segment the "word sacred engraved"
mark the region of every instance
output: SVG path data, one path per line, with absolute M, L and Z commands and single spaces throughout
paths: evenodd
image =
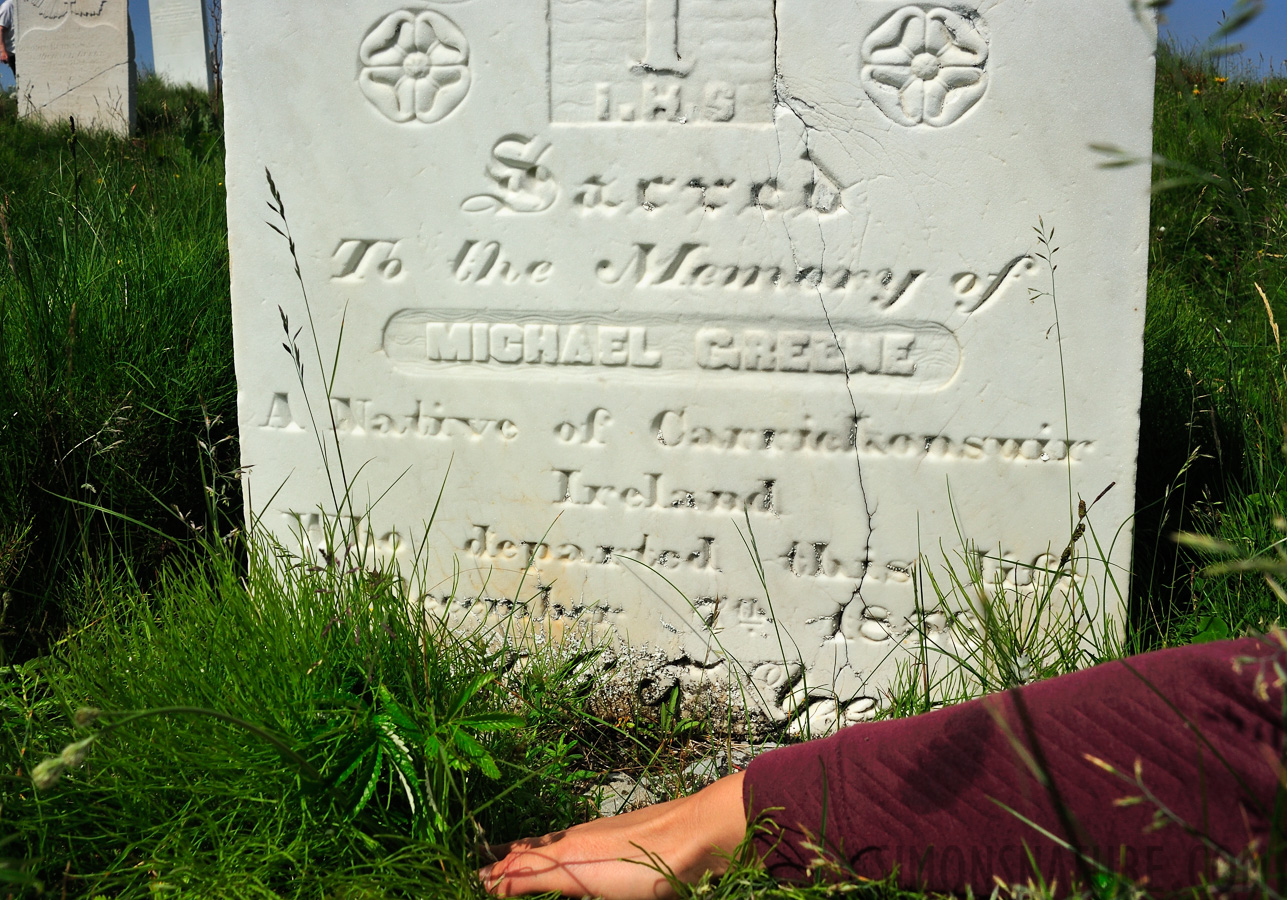
M 738 215 L 749 212 L 762 216 L 772 213 L 798 213 L 812 211 L 822 215 L 847 212 L 842 204 L 840 188 L 822 172 L 810 167 L 795 177 L 742 178 L 696 175 L 687 178 L 661 175 L 619 179 L 591 176 L 571 195 L 574 205 L 584 211 L 610 212 L 619 209 L 652 213 L 662 210 L 684 213 L 699 213 L 705 218 L 723 213 Z
M 395 255 L 400 240 L 343 238 L 332 256 L 337 265 L 331 277 L 331 281 L 364 282 L 369 275 L 374 274 L 385 281 L 398 281 L 405 274 L 403 261 Z
M 848 212 L 842 202 L 842 188 L 816 166 L 807 151 L 779 166 L 773 174 L 739 176 L 690 170 L 688 175 L 647 172 L 623 175 L 596 174 L 584 179 L 579 186 L 566 193 L 572 207 L 584 213 L 613 214 L 620 212 L 700 214 L 703 218 L 750 213 L 757 215 L 814 212 L 822 216 Z M 557 173 L 545 164 L 552 147 L 548 139 L 509 134 L 497 141 L 484 171 L 488 186 L 486 192 L 469 196 L 460 205 L 468 213 L 538 214 L 554 208 L 565 194 Z
M 551 64 L 550 103 L 554 123 L 772 124 L 775 33 L 773 0 L 549 0 Z

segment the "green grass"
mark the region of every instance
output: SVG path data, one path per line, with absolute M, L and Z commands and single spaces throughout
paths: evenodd
M 162 883 L 208 896 L 310 896 L 378 886 L 380 893 L 415 895 L 427 889 L 468 894 L 461 884 L 466 851 L 497 818 L 527 827 L 580 812 L 552 772 L 565 775 L 570 751 L 559 748 L 543 702 L 531 702 L 534 692 L 478 675 L 503 669 L 504 659 L 474 643 L 431 633 L 382 579 L 298 572 L 283 592 L 269 559 L 247 570 L 230 554 L 215 552 L 196 565 L 170 565 L 149 594 L 130 592 L 105 601 L 89 626 L 68 637 L 65 652 L 10 672 L 8 697 L 23 697 L 23 707 L 6 709 L 5 770 L 32 764 L 76 738 L 99 734 L 83 766 L 68 772 L 53 790 L 15 789 L 7 794 L 3 820 L 46 883 L 60 891 L 63 871 L 75 880 L 75 891 L 149 897 Z M 130 709 L 194 707 L 241 719 L 281 737 L 290 754 L 226 719 L 188 711 L 143 718 L 108 731 Z M 70 712 L 87 705 L 103 710 L 96 720 L 72 733 Z M 511 690 L 524 694 L 528 728 L 504 717 L 515 704 Z M 19 734 L 26 711 L 36 714 Z
M 1213 534 L 1234 543 L 1249 555 L 1262 553 L 1286 535 L 1273 521 L 1287 512 L 1284 389 L 1284 358 L 1272 325 L 1287 326 L 1287 80 L 1218 82 L 1212 69 L 1165 54 L 1161 60 L 1156 94 L 1155 153 L 1180 165 L 1158 167 L 1156 182 L 1181 181 L 1156 192 L 1153 207 L 1139 475 L 1135 573 L 1132 606 L 1136 645 L 1142 648 L 1263 629 L 1282 618 L 1282 606 L 1257 575 L 1215 580 L 1196 577 L 1204 561 L 1177 549 L 1166 536 L 1178 528 Z
M 592 814 L 583 794 L 610 770 L 650 775 L 666 794 L 690 789 L 681 769 L 722 740 L 666 703 L 654 709 L 602 696 L 593 647 L 531 653 L 440 633 L 412 612 L 381 573 L 283 569 L 280 558 L 240 534 L 220 124 L 206 99 L 144 83 L 138 137 L 126 142 L 15 122 L 11 98 L 0 106 L 0 183 L 4 252 L 0 264 L 0 471 L 10 488 L 0 496 L 0 591 L 4 598 L 0 698 L 0 893 L 127 897 L 368 897 L 481 896 L 470 875 L 474 842 L 549 830 Z M 1032 613 L 972 582 L 966 567 L 922 591 L 981 595 L 996 626 L 976 661 L 977 677 L 940 682 L 954 696 L 1054 673 L 1094 658 L 1263 629 L 1284 618 L 1281 604 L 1260 572 L 1205 578 L 1208 557 L 1169 538 L 1179 528 L 1215 535 L 1246 557 L 1267 557 L 1287 535 L 1284 360 L 1271 323 L 1287 329 L 1287 80 L 1218 82 L 1211 68 L 1164 55 L 1158 73 L 1156 131 L 1157 181 L 1184 180 L 1154 196 L 1134 575 L 1126 646 L 1103 635 L 1088 652 L 1054 630 L 1040 653 L 1017 637 Z M 835 893 L 897 896 L 890 884 L 792 888 L 740 869 L 702 892 L 713 897 L 821 898 Z M 88 737 L 85 760 L 43 791 L 30 780 L 39 762 Z M 910 714 L 931 705 L 914 664 L 884 714 Z M 127 721 L 135 711 L 173 710 Z
M 0 494 L 0 584 L 5 600 L 1 646 L 8 657 L 27 656 L 59 633 L 69 612 L 127 573 L 146 584 L 169 553 L 205 521 L 201 462 L 227 469 L 237 464 L 235 446 L 221 440 L 232 433 L 235 389 L 232 367 L 222 155 L 218 121 L 205 100 L 145 80 L 140 93 L 140 136 L 130 142 L 16 122 L 12 96 L 0 104 L 0 436 L 0 477 L 9 488 Z

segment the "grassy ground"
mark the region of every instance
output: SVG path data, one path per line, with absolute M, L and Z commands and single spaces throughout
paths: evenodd
M 1284 514 L 1285 456 L 1284 361 L 1280 331 L 1287 323 L 1287 81 L 1222 81 L 1209 69 L 1166 56 L 1160 66 L 1156 95 L 1155 152 L 1170 163 L 1158 166 L 1153 210 L 1139 477 L 1133 616 L 1137 646 L 1142 648 L 1263 630 L 1282 617 L 1282 607 L 1259 575 L 1210 580 L 1196 577 L 1201 562 L 1183 554 L 1166 536 L 1181 527 L 1229 540 L 1247 555 L 1264 555 L 1287 535 L 1276 521 Z
M 623 708 L 610 721 L 597 714 L 590 656 L 555 652 L 517 666 L 513 654 L 438 633 L 409 615 L 389 579 L 358 572 L 275 571 L 278 561 L 238 539 L 231 352 L 219 121 L 205 100 L 144 83 L 139 138 L 126 142 L 27 127 L 0 106 L 0 206 L 5 255 L 0 262 L 0 447 L 0 564 L 4 665 L 0 670 L 0 894 L 151 896 L 375 897 L 480 895 L 468 876 L 474 842 L 559 827 L 592 814 L 583 792 L 605 771 L 649 772 L 663 795 L 693 788 L 682 769 L 716 742 L 704 726 L 655 709 Z M 1220 83 L 1209 68 L 1165 59 L 1157 87 L 1157 180 L 1180 180 L 1154 200 L 1135 572 L 1127 648 L 1140 650 L 1261 630 L 1284 617 L 1263 571 L 1212 579 L 1200 573 L 1209 558 L 1168 539 L 1178 527 L 1214 535 L 1244 558 L 1271 561 L 1285 534 L 1284 370 L 1277 324 L 1287 327 L 1287 81 Z M 755 872 L 737 871 L 706 892 L 716 896 L 817 897 L 838 889 L 777 887 Z M 862 885 L 839 891 L 892 896 L 889 885 Z M 924 704 L 900 697 L 890 714 L 913 712 Z M 65 762 L 37 765 L 70 745 Z M 32 773 L 58 784 L 37 791 Z
M 221 141 L 208 101 L 145 82 L 140 98 L 141 137 L 127 142 L 60 129 L 46 131 L 15 121 L 12 96 L 0 105 L 0 230 L 5 252 L 0 258 L 0 476 L 9 489 L 0 493 L 0 584 L 3 588 L 2 646 L 7 657 L 28 655 L 61 630 L 78 604 L 109 593 L 120 578 L 145 588 L 169 553 L 201 524 L 206 503 L 199 470 L 203 456 L 226 468 L 236 449 L 220 440 L 231 433 L 235 394 L 231 354 Z

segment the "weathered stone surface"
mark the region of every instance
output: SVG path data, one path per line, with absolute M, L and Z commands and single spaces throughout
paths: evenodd
M 897 670 L 918 664 L 921 648 L 962 647 L 962 595 L 941 604 L 926 577 L 949 562 L 1018 598 L 1083 585 L 1090 616 L 1120 614 L 1127 578 L 1138 421 L 1148 210 L 1148 167 L 1105 167 L 1097 143 L 1148 157 L 1155 27 L 1125 0 L 984 0 L 950 8 L 877 0 L 555 0 L 506 6 L 322 1 L 302 7 L 225 0 L 229 212 L 242 441 L 250 514 L 263 529 L 315 560 L 396 559 L 425 608 L 464 629 L 569 631 L 628 645 L 643 699 L 660 702 L 675 685 L 714 699 L 729 681 L 769 718 L 821 730 L 871 715 Z M 1061 568 L 1078 507 L 1115 483 L 1090 515 L 1117 583 L 1106 588 L 1083 543 Z M 310 326 L 286 243 L 268 228 L 266 166 L 281 189 L 313 315 Z M 1056 295 L 1035 226 L 1057 231 Z
M 19 111 L 25 116 L 34 116 L 49 122 L 65 122 L 73 116 L 79 129 L 106 129 L 124 135 L 131 133 L 135 122 L 135 79 L 133 45 L 129 24 L 127 0 L 17 0 L 16 15 Z
M 196 87 L 205 91 L 211 90 L 213 76 L 208 45 L 208 21 L 203 0 L 148 0 L 155 72 L 171 84 Z

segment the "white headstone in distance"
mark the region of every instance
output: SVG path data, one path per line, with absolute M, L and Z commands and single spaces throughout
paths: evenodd
M 212 86 L 213 77 L 211 56 L 208 47 L 208 20 L 203 0 L 149 0 L 149 9 L 155 72 L 169 83 L 179 86 L 192 86 L 208 92 Z
M 109 130 L 125 136 L 133 131 L 135 120 L 135 79 L 132 35 L 130 31 L 127 0 L 18 0 L 15 8 L 17 41 L 15 49 L 18 65 L 17 88 L 20 113 L 54 123 L 74 118 L 78 128 Z
M 940 604 L 928 576 L 949 592 L 948 563 L 1027 604 L 1052 581 L 1056 600 L 1083 586 L 1087 617 L 1121 616 L 1128 583 L 1142 355 L 1149 190 L 1148 166 L 1108 167 L 1098 144 L 1149 157 L 1155 25 L 1127 0 L 977 0 L 948 7 L 889 0 L 554 0 L 510 5 L 322 0 L 305 6 L 225 0 L 229 214 L 240 423 L 249 512 L 263 529 L 322 564 L 339 556 L 396 559 L 420 602 L 461 628 L 570 630 L 632 647 L 644 699 L 741 680 L 747 697 L 776 720 L 800 715 L 821 728 L 869 715 L 894 677 L 930 649 L 968 644 L 967 590 Z M 306 308 L 270 197 L 265 168 L 279 188 L 311 306 Z M 1077 525 L 1094 526 L 1073 555 L 1060 563 Z M 1054 281 L 1038 226 L 1055 233 Z M 1113 484 L 1084 522 L 1076 512 Z

